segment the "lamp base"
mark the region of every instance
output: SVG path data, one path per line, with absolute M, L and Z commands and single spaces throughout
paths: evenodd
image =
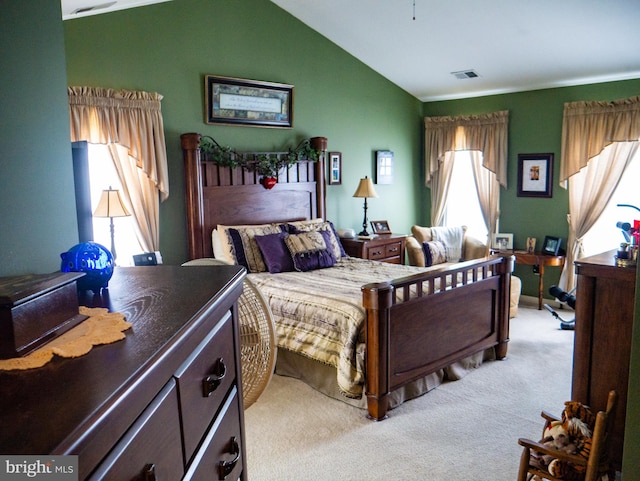
M 365 229 L 357 234 L 359 235 L 357 236 L 367 236 L 367 237 L 371 235 L 371 233 L 370 235 L 366 229 Z

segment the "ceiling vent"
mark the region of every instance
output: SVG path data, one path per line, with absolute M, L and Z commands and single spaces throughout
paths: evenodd
M 89 12 L 95 10 L 104 9 L 112 6 L 116 4 L 118 2 L 116 1 L 110 1 L 112 2 L 105 3 L 103 4 L 79 8 L 73 11 L 72 14 L 80 14 Z
M 470 69 L 471 70 L 466 70 L 454 72 L 450 73 L 455 76 L 458 79 L 468 79 L 477 78 L 481 76 L 476 72 L 474 70 Z

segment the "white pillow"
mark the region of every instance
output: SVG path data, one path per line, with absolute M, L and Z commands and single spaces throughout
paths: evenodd
M 213 255 L 215 259 L 221 260 L 227 263 L 234 264 L 230 254 L 230 247 L 228 242 L 225 237 L 224 243 L 221 235 L 217 229 L 213 229 L 212 234 L 212 239 Z

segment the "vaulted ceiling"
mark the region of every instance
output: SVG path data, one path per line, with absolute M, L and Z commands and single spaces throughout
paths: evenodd
M 380 74 L 422 101 L 441 100 L 635 78 L 640 78 L 640 0 L 282 0 L 271 1 L 351 54 Z M 159 3 L 167 0 L 61 0 L 64 19 Z M 103 7 L 82 12 L 77 9 Z

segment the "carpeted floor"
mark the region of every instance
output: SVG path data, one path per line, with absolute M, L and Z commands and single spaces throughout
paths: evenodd
M 320 394 L 298 380 L 275 376 L 259 400 L 245 412 L 247 448 L 248 476 L 253 481 L 419 480 L 423 481 L 466 480 L 514 481 L 516 477 L 521 450 L 516 442 L 519 437 L 540 438 L 542 426 L 540 410 L 560 414 L 565 401 L 570 399 L 573 343 L 573 331 L 560 330 L 558 322 L 546 311 L 521 306 L 517 317 L 511 320 L 509 354 L 505 360 L 488 362 L 459 381 L 445 383 L 434 390 L 391 411 L 388 419 L 378 423 L 367 420 L 364 411 Z

